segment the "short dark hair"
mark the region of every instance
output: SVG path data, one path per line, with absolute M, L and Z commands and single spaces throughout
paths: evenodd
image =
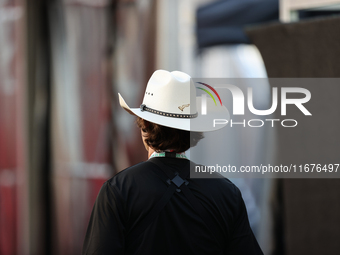
M 137 116 L 137 123 L 138 127 L 142 129 L 143 132 L 147 133 L 147 137 L 145 141 L 149 147 L 153 148 L 156 152 L 163 151 L 167 149 L 171 149 L 178 153 L 183 152 L 187 150 L 191 147 L 196 146 L 199 141 L 204 137 L 202 132 L 197 132 L 181 130 L 163 126 L 145 120 Z

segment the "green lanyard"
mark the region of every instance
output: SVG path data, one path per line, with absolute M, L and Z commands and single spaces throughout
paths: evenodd
M 159 152 L 161 153 L 153 152 L 149 159 L 153 158 L 154 157 L 166 157 L 165 152 Z M 176 158 L 179 158 L 188 159 L 185 154 L 186 153 L 176 153 Z

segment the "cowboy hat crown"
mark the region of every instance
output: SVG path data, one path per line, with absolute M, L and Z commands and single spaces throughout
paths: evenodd
M 152 109 L 157 112 L 161 112 L 163 116 L 167 116 L 176 117 L 182 118 L 186 117 L 190 115 L 197 114 L 196 105 L 196 100 L 192 100 L 190 103 L 190 98 L 196 98 L 195 86 L 192 84 L 190 76 L 182 72 L 176 71 L 170 72 L 163 70 L 158 70 L 153 73 L 147 85 L 142 105 L 144 105 L 148 108 Z

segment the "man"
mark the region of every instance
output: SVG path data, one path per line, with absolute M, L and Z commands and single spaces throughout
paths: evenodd
M 190 147 L 195 146 L 202 137 L 202 131 L 211 131 L 217 129 L 211 126 L 211 122 L 203 121 L 208 117 L 200 114 L 200 98 L 196 98 L 195 88 L 187 74 L 176 71 L 171 73 L 163 70 L 158 70 L 153 74 L 148 83 L 144 97 L 143 103 L 140 108 L 130 108 L 119 94 L 120 104 L 125 110 L 138 117 L 137 123 L 141 130 L 142 139 L 148 154 L 148 160 L 123 170 L 105 183 L 99 193 L 93 209 L 86 236 L 83 249 L 83 254 L 154 254 L 158 255 L 171 254 L 263 254 L 255 238 L 249 225 L 246 209 L 239 189 L 227 179 L 220 178 L 212 179 L 189 179 L 190 166 L 196 165 L 187 159 L 185 153 Z M 222 106 L 217 108 L 209 107 L 212 111 L 227 114 L 226 108 Z

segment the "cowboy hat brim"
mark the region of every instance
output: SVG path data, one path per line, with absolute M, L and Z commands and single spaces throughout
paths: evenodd
M 122 96 L 118 93 L 119 98 L 119 102 L 122 108 L 132 115 L 134 115 L 151 122 L 161 125 L 177 129 L 189 131 L 200 132 L 214 131 L 220 129 L 224 127 L 229 123 L 230 117 L 229 113 L 225 106 L 216 106 L 212 100 L 207 99 L 207 107 L 209 110 L 206 115 L 201 115 L 201 97 L 196 97 L 196 101 L 198 113 L 198 115 L 196 118 L 186 119 L 169 117 L 163 116 L 153 113 L 147 111 L 143 111 L 139 108 L 130 108 L 125 101 Z M 214 119 L 216 123 L 214 124 Z

